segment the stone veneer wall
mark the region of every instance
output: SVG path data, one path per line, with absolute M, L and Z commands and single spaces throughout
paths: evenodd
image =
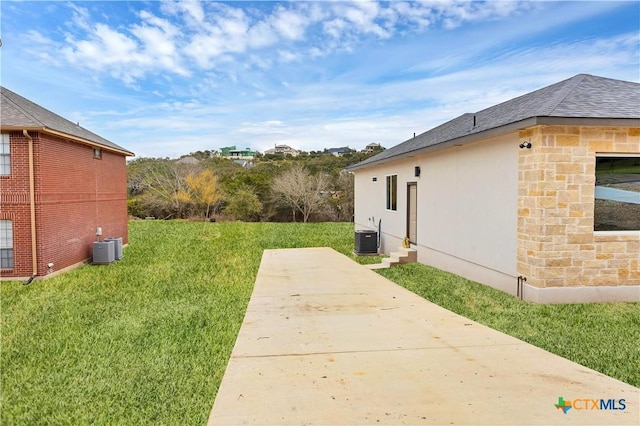
M 538 289 L 589 286 L 631 286 L 640 285 L 640 232 L 614 233 L 594 233 L 594 197 L 596 153 L 640 153 L 640 128 L 573 126 L 536 126 L 520 131 L 520 141 L 531 141 L 532 149 L 520 149 L 519 156 L 518 210 L 518 274 L 525 276 L 527 285 Z M 636 299 L 640 300 L 639 290 Z

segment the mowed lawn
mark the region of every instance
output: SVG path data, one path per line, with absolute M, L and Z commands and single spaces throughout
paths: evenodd
M 24 286 L 19 282 L 2 282 L 0 289 L 1 317 L 1 391 L 0 424 L 205 424 L 241 324 L 264 248 L 329 246 L 351 257 L 354 225 L 342 223 L 300 224 L 254 223 L 211 223 L 140 221 L 130 223 L 130 244 L 123 259 L 109 266 L 86 266 L 56 277 Z M 486 287 L 423 265 L 408 265 L 381 272 L 385 276 L 443 306 L 634 385 L 640 385 L 640 304 L 542 306 L 524 302 Z M 371 262 L 373 258 L 361 258 L 360 262 Z

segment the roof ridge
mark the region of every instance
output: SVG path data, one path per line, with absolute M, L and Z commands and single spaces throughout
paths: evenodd
M 12 95 L 19 97 L 28 102 L 33 103 L 27 99 L 12 91 L 3 86 L 0 86 L 2 89 L 1 93 L 3 98 L 10 103 L 23 114 L 41 125 L 46 128 L 46 124 L 39 119 L 28 111 L 23 108 L 9 96 L 4 92 L 8 92 Z
M 542 110 L 546 112 L 546 115 L 551 115 L 558 107 L 576 88 L 587 76 L 587 74 L 579 74 L 563 82 L 565 83 L 561 90 L 555 92 L 557 96 L 553 96 L 543 105 Z M 561 96 L 557 101 L 555 100 Z M 561 82 L 557 84 L 561 84 Z

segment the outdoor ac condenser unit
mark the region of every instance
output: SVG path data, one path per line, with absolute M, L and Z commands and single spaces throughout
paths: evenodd
M 112 241 L 98 241 L 93 243 L 93 264 L 108 264 L 114 262 L 115 258 L 115 243 Z
M 377 240 L 377 232 L 372 230 L 362 230 L 358 231 L 355 231 L 355 251 L 354 249 L 356 255 L 374 255 L 378 253 Z
M 105 238 L 104 241 L 113 241 L 114 245 L 114 252 L 115 260 L 119 260 L 123 258 L 123 246 L 122 237 L 108 237 L 110 238 Z

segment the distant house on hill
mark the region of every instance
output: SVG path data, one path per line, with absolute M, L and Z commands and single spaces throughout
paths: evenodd
M 640 84 L 582 74 L 473 113 L 464 114 L 350 167 L 355 176 L 355 224 L 360 229 L 380 229 L 381 252 L 394 252 L 406 236 L 417 253 L 419 262 L 452 272 L 534 302 L 545 303 L 576 303 L 618 301 L 640 301 Z
M 326 153 L 331 155 L 340 157 L 348 153 L 352 152 L 352 150 L 348 147 L 342 147 L 338 148 L 331 148 L 326 150 Z
M 193 165 L 201 163 L 199 162 L 201 161 L 196 158 L 191 156 L 185 156 L 176 161 L 177 164 Z
M 364 148 L 363 152 L 366 153 L 372 153 L 382 151 L 386 148 L 382 147 L 379 143 L 370 143 Z
M 233 146 L 221 148 L 219 155 L 224 158 L 235 160 L 252 160 L 255 158 L 256 152 L 251 150 L 250 148 L 242 149 L 237 149 L 235 145 Z
M 290 155 L 295 157 L 296 156 L 300 154 L 300 151 L 289 146 L 287 145 L 282 144 L 278 145 L 274 145 L 276 146 L 274 148 L 265 150 L 264 154 L 267 155 L 271 154 L 272 155 Z
M 81 264 L 92 257 L 92 250 L 98 228 L 102 229 L 103 237 L 123 237 L 123 243 L 127 244 L 127 185 L 126 156 L 133 156 L 132 152 L 81 127 L 3 87 L 0 90 L 1 103 L 0 128 L 1 137 L 0 162 L 0 179 L 2 208 L 0 212 L 0 274 L 4 277 L 20 279 L 35 276 L 43 276 Z

